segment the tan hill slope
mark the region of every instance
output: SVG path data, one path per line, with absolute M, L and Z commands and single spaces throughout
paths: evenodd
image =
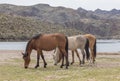
M 94 11 L 84 10 L 86 9 L 80 8 L 79 8 L 76 10 L 70 8 L 60 7 L 53 7 L 47 4 L 40 4 L 29 6 L 19 6 L 7 4 L 1 4 L 0 7 L 0 13 L 4 14 L 8 14 L 12 16 L 16 16 L 29 17 L 32 19 L 34 19 L 32 21 L 28 19 L 27 20 L 31 22 L 35 21 L 35 22 L 40 20 L 42 23 L 47 24 L 49 24 L 45 22 L 53 23 L 51 24 L 56 24 L 60 26 L 64 27 L 68 29 L 77 29 L 78 31 L 82 31 L 84 33 L 91 33 L 97 36 L 97 37 L 110 38 L 120 38 L 120 10 L 114 9 L 110 11 L 107 11 L 98 9 Z M 34 26 L 34 25 L 31 27 L 35 27 L 38 26 L 39 28 L 39 25 Z M 21 22 L 19 20 L 18 18 L 18 22 Z M 27 27 L 29 27 L 28 25 Z M 55 27 L 57 27 L 56 25 Z M 12 26 L 12 23 L 11 24 Z
M 60 25 L 55 25 L 50 23 L 39 21 L 41 20 L 37 20 L 25 17 L 26 18 L 18 16 L 13 16 L 0 14 L 0 38 L 1 42 L 3 40 L 24 40 L 28 39 L 37 34 L 42 33 L 54 33 L 58 32 L 63 33 L 67 35 L 74 35 L 79 33 L 81 32 L 77 30 L 72 28 L 65 28 Z

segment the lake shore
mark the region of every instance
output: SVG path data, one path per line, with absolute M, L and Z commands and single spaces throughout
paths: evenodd
M 22 52 L 24 52 L 24 50 L 0 50 L 0 62 L 1 60 L 6 60 L 6 59 L 21 58 L 22 59 Z M 113 52 L 113 53 L 108 53 L 108 52 L 99 52 L 99 53 L 97 53 L 97 57 L 105 55 L 104 56 L 116 56 L 117 55 L 119 56 L 120 55 L 120 52 L 116 53 Z M 49 60 L 52 59 L 52 54 L 53 54 L 53 51 L 43 51 L 45 58 L 49 59 Z M 36 59 L 36 56 L 37 56 L 36 51 L 33 50 L 31 54 L 31 56 L 32 58 Z M 71 52 L 69 51 L 69 56 L 71 58 Z M 77 58 L 77 57 L 74 57 Z M 75 55 L 76 56 L 76 55 Z

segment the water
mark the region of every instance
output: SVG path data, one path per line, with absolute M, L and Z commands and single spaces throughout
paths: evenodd
M 120 52 L 120 40 L 98 40 L 97 43 L 97 52 Z M 0 50 L 25 50 L 27 42 L 0 42 Z
M 100 52 L 120 52 L 120 40 L 98 40 L 97 43 L 97 51 Z
M 0 50 L 24 50 L 26 47 L 27 42 L 0 42 Z

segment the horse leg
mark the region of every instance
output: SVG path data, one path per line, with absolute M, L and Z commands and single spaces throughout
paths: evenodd
M 64 55 L 66 59 L 66 68 L 67 70 L 69 65 L 68 58 L 68 53 L 65 54 L 67 55 Z
M 94 60 L 95 61 L 93 49 L 89 49 L 91 50 L 91 59 L 93 64 L 94 64 Z
M 78 52 L 77 49 L 75 51 L 80 63 L 81 66 L 81 60 Z
M 85 62 L 85 54 L 84 50 L 81 49 L 82 55 L 83 55 L 82 64 L 86 63 Z
M 41 50 L 41 56 L 44 63 L 44 67 L 45 69 L 47 64 L 44 58 L 43 52 Z
M 71 66 L 74 62 L 74 51 L 72 51 L 72 59 Z
M 62 63 L 60 67 L 61 68 L 63 68 L 64 64 L 64 57 L 63 53 L 61 53 L 62 55 L 61 54 L 62 58 Z
M 39 51 L 37 51 L 37 63 L 35 67 L 35 68 L 39 67 L 39 63 L 40 55 Z
M 65 56 L 66 60 L 66 69 L 68 69 L 69 64 L 68 57 L 68 53 L 64 50 L 62 50 L 63 56 L 64 54 L 63 59 Z

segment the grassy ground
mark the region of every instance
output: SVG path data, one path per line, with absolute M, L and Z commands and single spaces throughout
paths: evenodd
M 60 66 L 60 64 L 56 66 L 53 65 L 53 61 L 51 56 L 47 55 L 46 54 L 46 58 L 45 56 L 47 63 L 48 63 L 47 68 L 43 68 L 43 63 L 44 62 L 40 61 L 40 65 L 41 65 L 38 69 L 34 69 L 34 67 L 36 63 L 36 56 L 35 54 L 31 56 L 33 58 L 31 58 L 32 60 L 28 69 L 24 69 L 23 66 L 23 61 L 20 54 L 19 53 L 21 52 L 16 51 L 14 52 L 9 52 L 9 53 L 3 52 L 0 55 L 1 55 L 0 60 L 0 81 L 120 81 L 120 55 L 98 55 L 96 59 L 96 64 L 92 65 L 89 65 L 87 62 L 85 65 L 81 66 L 80 67 L 78 61 L 76 58 L 76 62 L 72 65 L 69 66 L 69 69 L 65 69 L 65 67 L 61 69 Z M 10 56 L 8 55 L 6 55 L 10 53 L 11 54 Z

